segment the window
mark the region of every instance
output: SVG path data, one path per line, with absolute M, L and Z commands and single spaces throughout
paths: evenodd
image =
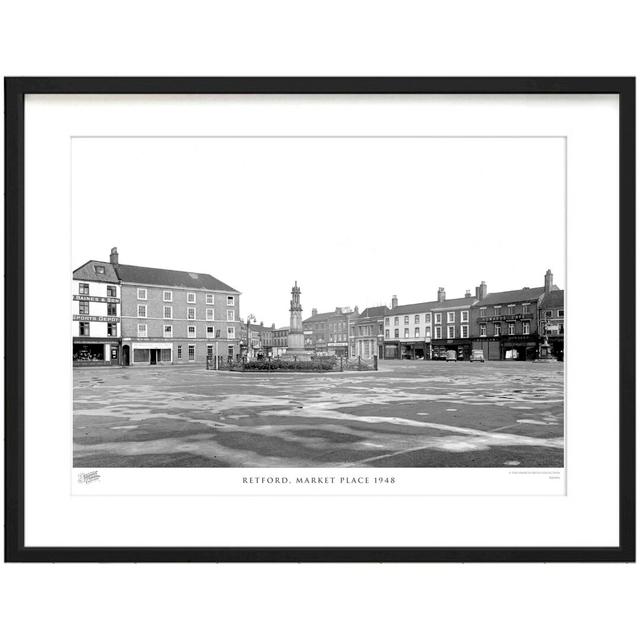
M 195 345 L 191 344 L 192 345 L 188 345 L 188 360 L 190 361 L 194 361 L 195 359 Z
M 511 304 L 507 306 L 507 312 L 506 310 L 507 315 L 513 315 L 515 305 Z
M 485 324 L 480 324 L 480 337 L 486 337 L 487 335 L 487 325 Z
M 163 309 L 163 315 L 164 319 L 173 319 L 173 317 L 172 306 L 164 306 Z
M 116 316 L 117 314 L 117 304 L 115 303 L 107 303 L 107 315 L 110 316 Z
M 234 296 L 227 296 L 227 306 L 234 306 L 235 304 L 235 300 Z
M 435 313 L 435 324 L 441 324 L 442 322 L 442 314 L 440 313 Z
M 400 325 L 399 324 L 399 318 L 400 317 L 396 316 L 394 318 L 394 326 Z
M 209 305 L 213 305 L 214 303 L 214 295 L 210 293 L 207 293 L 206 296 L 206 304 Z
M 564 316 L 564 310 L 557 310 L 557 317 L 559 318 L 563 318 Z
M 235 339 L 235 328 L 233 327 L 228 327 L 227 330 L 227 335 L 228 339 Z
M 426 324 L 430 324 L 431 322 L 431 313 L 426 313 L 425 316 L 425 322 Z
M 384 322 L 385 326 L 389 326 L 390 322 L 390 318 L 389 317 L 385 317 Z
M 141 338 L 146 338 L 147 336 L 147 325 L 145 324 L 138 324 L 137 327 L 137 336 Z
M 529 303 L 523 303 L 522 306 L 522 313 L 525 314 L 529 313 Z
M 495 323 L 494 326 L 494 336 L 497 337 L 501 335 L 501 326 L 499 323 Z
M 469 336 L 469 329 L 468 325 L 461 325 L 460 330 L 461 334 L 461 338 L 468 338 Z
M 163 336 L 166 338 L 172 338 L 173 336 L 173 329 L 172 325 L 164 325 L 163 330 Z
M 137 313 L 138 317 L 142 318 L 146 318 L 147 316 L 147 305 L 137 305 Z
M 188 325 L 187 330 L 189 339 L 190 338 L 195 338 L 196 336 L 196 329 L 195 325 Z
M 529 335 L 530 331 L 530 322 L 528 321 L 524 321 L 522 324 L 522 330 L 524 335 Z
M 90 334 L 90 323 L 88 322 L 80 322 L 79 325 L 79 335 L 82 336 L 89 336 Z
M 182 345 L 178 345 L 177 348 L 177 357 L 178 359 L 182 359 Z
M 187 319 L 190 320 L 195 320 L 196 318 L 196 308 L 194 307 L 188 307 L 187 310 Z
M 390 337 L 390 333 L 389 329 L 386 329 L 385 332 L 385 339 L 388 339 Z
M 409 317 L 410 316 L 406 315 L 404 317 L 404 324 L 409 324 Z
M 447 323 L 454 323 L 455 321 L 455 312 L 447 312 Z
M 137 291 L 137 299 L 140 300 L 147 300 L 147 289 L 142 288 L 138 288 Z
M 511 322 L 509 323 L 508 324 L 508 335 L 515 335 L 515 323 Z
M 112 337 L 116 337 L 117 335 L 117 323 L 107 323 L 107 336 Z
M 486 315 L 486 307 L 481 307 L 479 311 L 480 311 L 480 317 L 485 317 Z
M 553 312 L 551 311 L 545 311 L 545 318 L 552 318 L 553 316 Z
M 206 320 L 209 321 L 213 321 L 214 319 L 214 310 L 210 308 L 207 308 L 206 311 Z
M 227 312 L 227 321 L 235 321 L 235 311 L 231 309 L 228 309 Z
M 414 331 L 414 337 L 420 337 L 420 328 L 418 327 L 416 327 Z
M 404 337 L 407 338 L 409 337 L 409 330 L 408 328 L 404 328 Z
M 469 321 L 469 311 L 465 310 L 466 311 L 461 311 L 461 319 L 460 317 L 461 322 L 465 322 L 465 323 Z
M 87 301 L 80 301 L 79 304 L 79 314 L 82 315 L 88 315 L 89 313 L 89 302 Z
M 214 327 L 212 326 L 208 326 L 206 327 L 207 337 L 209 338 L 213 338 L 214 334 Z
M 501 313 L 502 306 L 500 305 L 496 306 L 494 306 L 494 315 L 500 315 Z
M 418 324 L 420 321 L 420 317 L 419 315 L 415 315 L 414 318 L 414 323 Z
M 101 265 L 94 265 L 94 269 L 96 274 L 100 275 L 105 274 L 105 267 Z
M 188 292 L 187 295 L 187 303 L 192 304 L 196 302 L 196 296 L 195 292 Z
M 164 291 L 163 292 L 163 301 L 166 302 L 172 302 L 172 291 L 166 290 Z
M 447 337 L 448 339 L 455 338 L 455 326 L 448 325 L 447 328 Z
M 207 345 L 207 356 L 208 358 L 212 358 L 213 356 L 213 345 Z
M 85 283 L 79 283 L 79 294 L 82 295 L 89 295 L 89 284 Z
M 431 331 L 430 327 L 426 327 L 425 332 L 425 338 L 430 338 L 431 334 Z
M 435 339 L 441 339 L 442 335 L 442 330 L 441 326 L 436 326 L 435 329 Z
M 107 297 L 116 297 L 117 293 L 116 287 L 114 286 L 108 285 L 107 288 Z
M 399 329 L 394 329 L 394 336 L 395 338 L 399 338 Z

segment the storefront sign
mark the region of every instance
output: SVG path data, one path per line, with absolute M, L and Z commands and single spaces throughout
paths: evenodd
M 73 315 L 73 321 L 92 322 L 104 322 L 115 323 L 120 322 L 120 318 L 115 316 L 103 316 L 81 315 Z
M 506 321 L 511 321 L 532 319 L 534 314 L 512 314 L 510 315 L 504 315 L 479 317 L 477 322 L 481 322 Z
M 89 296 L 85 295 L 74 295 L 73 300 L 93 302 L 114 303 L 120 303 L 120 298 L 110 297 Z

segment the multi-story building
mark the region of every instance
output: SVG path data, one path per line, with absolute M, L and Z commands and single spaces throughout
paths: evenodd
M 564 290 L 556 289 L 545 293 L 542 298 L 538 312 L 538 332 L 542 339 L 546 338 L 551 346 L 551 354 L 560 360 L 564 360 Z
M 432 357 L 441 359 L 446 357 L 446 351 L 456 351 L 458 360 L 469 360 L 472 348 L 470 317 L 472 306 L 477 302 L 478 298 L 471 295 L 470 291 L 465 292 L 465 297 L 447 300 L 445 289 L 440 287 L 438 291 L 438 301 L 432 305 L 433 324 L 432 345 Z M 487 286 L 483 283 L 480 287 Z
M 487 360 L 511 359 L 516 360 L 532 360 L 537 358 L 539 344 L 538 321 L 540 306 L 545 294 L 558 290 L 557 286 L 553 285 L 553 275 L 549 269 L 545 275 L 545 285 L 541 287 L 525 287 L 515 290 L 492 293 L 486 293 L 486 285 L 482 284 L 478 302 L 472 309 L 471 328 L 474 349 L 482 349 Z
M 265 327 L 263 321 L 258 324 L 248 323 L 243 321 L 240 326 L 240 344 L 243 354 L 247 355 L 251 358 L 255 357 L 259 358 L 271 355 L 273 346 L 273 333 L 275 329 L 275 324 L 270 327 Z M 249 333 L 249 339 L 246 338 Z
M 311 316 L 303 321 L 303 326 L 305 349 L 312 351 L 319 355 L 325 355 L 348 356 L 349 323 L 360 314 L 357 307 L 353 310 L 349 307 L 336 307 L 334 312 L 320 313 L 314 308 Z
M 272 356 L 278 356 L 283 355 L 286 351 L 287 347 L 289 330 L 289 326 L 284 326 L 273 330 L 273 341 Z
M 74 366 L 109 365 L 120 363 L 121 345 L 120 281 L 113 265 L 109 262 L 91 260 L 77 269 L 73 273 L 72 316 L 72 357 Z
M 379 358 L 384 358 L 384 321 L 385 315 L 391 310 L 385 305 L 382 306 L 368 307 L 350 323 L 350 332 L 353 337 L 351 344 L 351 357 L 359 357 L 369 359 L 375 355 Z
M 114 338 L 120 338 L 121 349 L 114 359 L 114 341 L 103 339 L 103 343 L 110 345 L 111 361 L 117 360 L 124 365 L 205 363 L 207 356 L 231 359 L 239 357 L 240 322 L 239 317 L 239 292 L 209 274 L 178 271 L 119 264 L 117 249 L 111 250 L 110 263 L 91 261 L 74 272 L 74 279 L 85 285 L 88 271 L 104 266 L 104 271 L 97 274 L 106 278 L 100 285 L 106 287 L 115 285 L 120 311 L 117 321 L 109 315 L 96 321 L 105 323 L 106 331 L 116 331 Z M 74 322 L 86 322 L 75 317 L 84 315 L 80 312 L 74 315 Z M 78 332 L 85 331 L 79 325 Z
M 384 359 L 413 359 L 420 358 L 427 359 L 431 357 L 432 326 L 433 317 L 431 311 L 436 302 L 425 302 L 399 306 L 397 296 L 393 295 L 392 300 L 392 306 L 384 314 L 383 334 L 384 346 Z

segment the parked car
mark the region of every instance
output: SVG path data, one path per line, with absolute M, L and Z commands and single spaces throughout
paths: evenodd
M 474 362 L 476 361 L 481 362 L 485 362 L 484 353 L 482 349 L 473 349 L 470 358 L 470 362 Z
M 454 350 L 448 350 L 446 353 L 446 361 L 456 361 L 457 359 L 457 352 Z

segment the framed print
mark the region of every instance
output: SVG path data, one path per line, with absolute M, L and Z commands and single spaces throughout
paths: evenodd
M 631 78 L 10 78 L 5 80 L 6 252 L 5 342 L 6 442 L 6 559 L 10 561 L 234 561 L 339 562 L 635 561 L 635 80 Z

